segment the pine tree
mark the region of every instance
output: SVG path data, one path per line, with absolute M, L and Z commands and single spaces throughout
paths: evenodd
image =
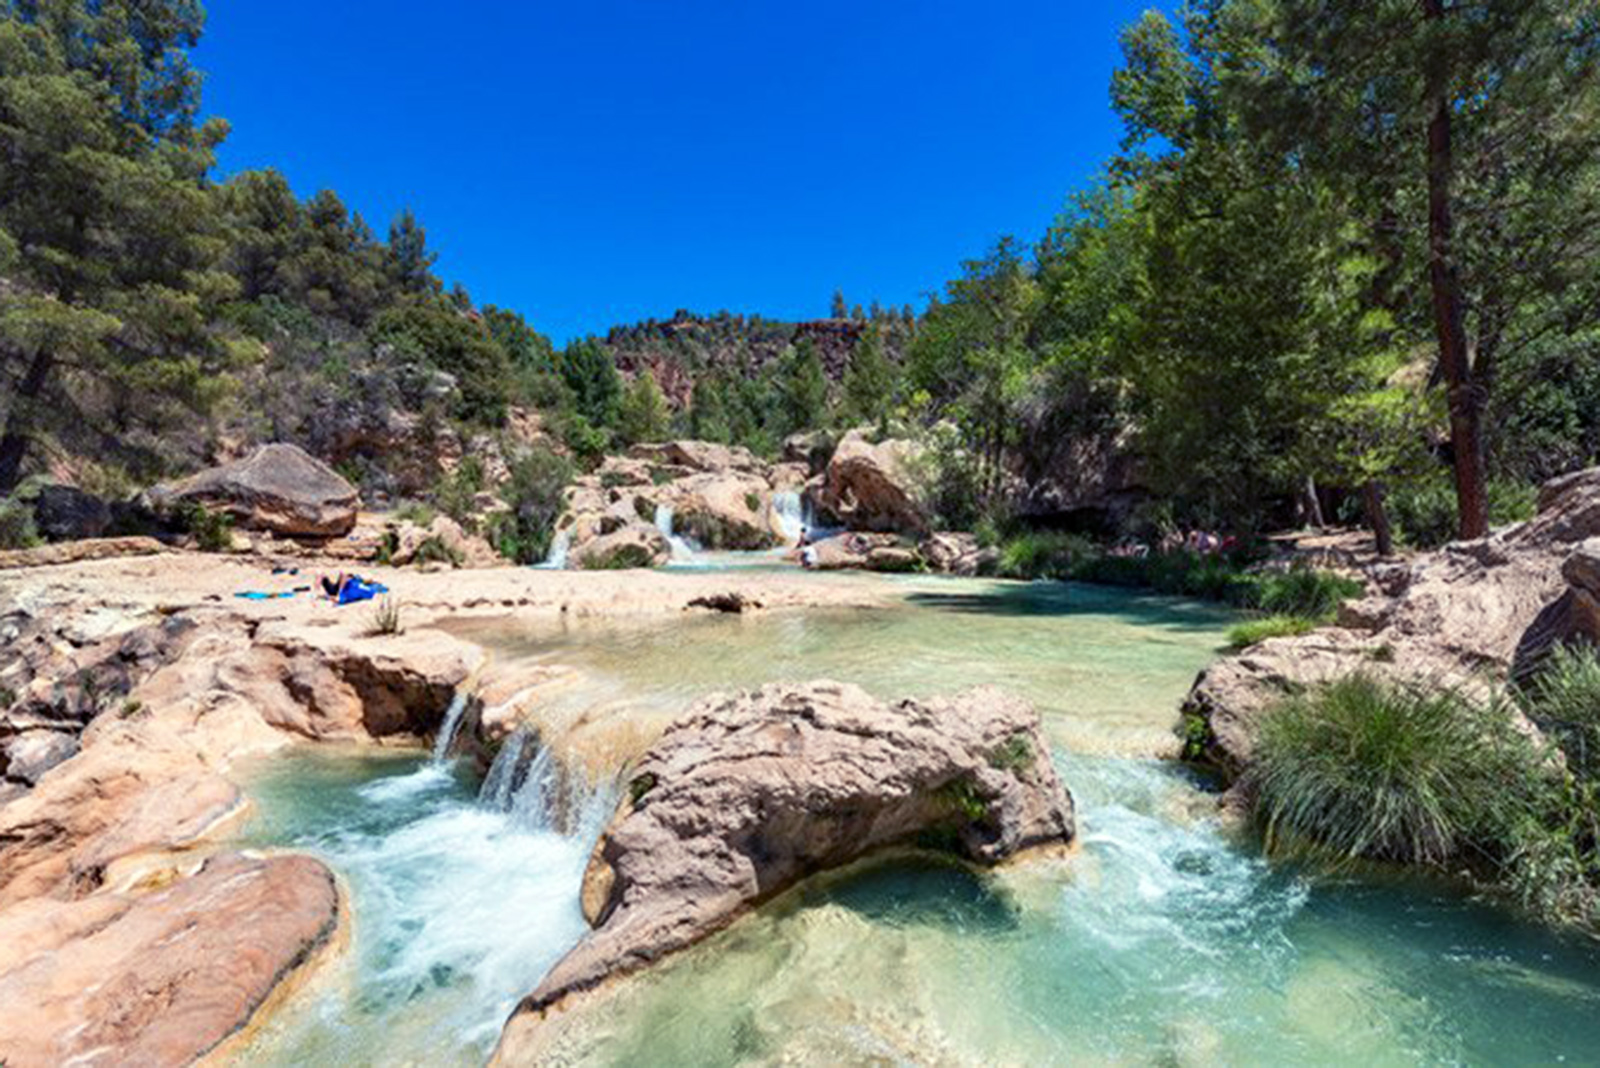
M 881 332 L 876 326 L 865 329 L 857 342 L 841 385 L 843 415 L 851 424 L 884 424 L 894 408 L 897 386 L 895 366 L 886 358 Z
M 830 316 L 835 319 L 843 319 L 848 317 L 848 306 L 842 291 L 836 289 L 833 295 L 831 305 Z
M 437 260 L 437 254 L 427 250 L 426 233 L 408 207 L 397 216 L 390 229 L 388 244 L 388 268 L 391 278 L 404 293 L 419 294 L 438 290 L 440 283 L 431 275 L 431 268 Z
M 617 420 L 617 434 L 622 444 L 631 444 L 660 441 L 667 435 L 671 424 L 671 412 L 668 403 L 653 374 L 647 369 L 641 369 L 628 385 L 621 398 Z
M 165 412 L 167 401 L 199 408 L 216 398 L 231 352 L 207 328 L 208 310 L 237 292 L 235 280 L 215 269 L 223 249 L 220 220 L 204 181 L 227 125 L 216 119 L 195 130 L 198 85 L 179 50 L 200 28 L 193 4 L 152 2 L 135 6 L 107 3 L 86 11 L 73 4 L 10 6 L 0 26 L 0 258 L 11 284 L 0 296 L 0 367 L 7 377 L 0 442 L 0 495 L 15 487 L 31 444 L 54 426 L 82 425 L 81 402 L 91 391 L 115 399 L 115 418 L 152 420 Z
M 821 360 L 810 338 L 804 338 L 786 355 L 778 385 L 779 436 L 784 436 L 821 427 L 826 421 L 828 397 L 828 383 Z

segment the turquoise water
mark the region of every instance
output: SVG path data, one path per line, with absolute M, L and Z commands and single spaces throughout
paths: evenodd
M 1082 849 L 1069 859 L 1023 864 L 985 877 L 946 867 L 899 863 L 804 888 L 634 983 L 570 1037 L 562 1052 L 574 1063 L 674 1065 L 792 1064 L 1507 1064 L 1592 1063 L 1600 1053 L 1600 953 L 1432 885 L 1321 879 L 1270 865 L 1215 825 L 1213 798 L 1179 769 L 1143 756 L 1169 729 L 1177 699 L 1216 649 L 1227 618 L 1205 607 L 1085 588 L 852 577 L 896 592 L 903 609 L 697 618 L 655 628 L 590 626 L 532 632 L 493 627 L 476 635 L 505 654 L 578 665 L 587 681 L 563 699 L 620 717 L 665 717 L 706 691 L 783 678 L 839 677 L 886 695 L 942 693 L 985 681 L 1010 686 L 1039 704 L 1078 807 Z M 477 781 L 464 770 L 410 758 L 308 755 L 264 766 L 252 787 L 262 813 L 251 841 L 312 849 L 343 873 L 353 893 L 356 922 L 348 960 L 260 1035 L 243 1060 L 279 1064 L 482 1063 L 509 1009 L 584 931 L 576 900 L 581 872 L 607 801 L 598 797 L 570 835 L 477 803 Z

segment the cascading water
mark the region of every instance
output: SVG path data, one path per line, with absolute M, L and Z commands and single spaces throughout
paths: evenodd
M 791 545 L 796 544 L 807 527 L 801 494 L 791 491 L 774 493 L 772 500 L 772 509 L 786 542 Z
M 689 539 L 675 535 L 673 528 L 674 518 L 674 510 L 671 505 L 663 502 L 657 505 L 655 516 L 655 526 L 668 541 L 671 547 L 673 563 L 682 564 L 693 563 L 700 548 Z
M 546 560 L 535 566 L 540 569 L 561 570 L 567 567 L 568 558 L 572 537 L 572 527 L 557 532 L 554 536 Z
M 458 689 L 448 707 L 441 727 L 436 737 L 432 753 L 432 761 L 437 764 L 446 760 L 459 732 L 468 700 L 468 693 L 463 689 Z
M 574 709 L 644 725 L 673 717 L 704 693 L 783 679 L 838 677 L 888 697 L 948 692 L 987 681 L 1016 691 L 1037 705 L 1078 808 L 1081 848 L 1070 858 L 975 876 L 896 864 L 759 909 L 726 936 L 647 973 L 608 1011 L 592 1047 L 569 1049 L 571 1063 L 1079 1063 L 1584 1063 L 1600 1045 L 1600 953 L 1439 890 L 1357 875 L 1330 881 L 1301 878 L 1224 835 L 1214 822 L 1216 800 L 1169 766 L 1133 758 L 1171 743 L 1171 710 L 1222 640 L 1228 617 L 1203 606 L 1086 587 L 935 579 L 892 587 L 907 599 L 891 609 L 675 619 L 671 626 L 503 634 L 503 655 L 559 656 L 589 679 L 569 694 Z M 614 783 L 595 788 L 528 729 L 508 737 L 479 791 L 468 761 L 280 756 L 250 788 L 261 818 L 242 846 L 311 850 L 346 878 L 357 922 L 344 973 L 269 1021 L 240 1059 L 272 1065 L 355 1063 L 483 1064 L 510 1009 L 587 930 L 578 902 L 586 863 L 616 796 Z

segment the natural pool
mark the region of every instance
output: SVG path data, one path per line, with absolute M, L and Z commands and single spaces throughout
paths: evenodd
M 1069 861 L 1030 864 L 984 879 L 945 867 L 897 863 L 794 893 L 633 985 L 566 1052 L 581 1062 L 609 1064 L 927 1063 L 984 1064 L 1583 1063 L 1600 1052 L 1600 952 L 1429 886 L 1317 880 L 1272 867 L 1218 832 L 1205 793 L 1179 770 L 1142 756 L 1164 743 L 1179 697 L 1219 644 L 1226 617 L 1206 607 L 1082 587 L 854 576 L 817 579 L 883 583 L 905 601 L 897 609 L 696 618 L 657 628 L 586 625 L 541 631 L 484 630 L 474 636 L 508 654 L 579 666 L 587 681 L 563 700 L 608 704 L 624 714 L 667 716 L 704 692 L 774 680 L 832 676 L 889 696 L 946 692 L 985 682 L 1011 687 L 1039 705 L 1077 805 L 1083 849 Z M 259 1035 L 242 1060 L 280 1064 L 482 1063 L 511 1007 L 583 931 L 576 890 L 607 801 L 599 796 L 571 835 L 549 829 L 534 806 L 508 812 L 477 800 L 479 783 L 463 769 L 412 757 L 310 754 L 266 766 L 252 784 L 262 815 L 248 832 L 252 843 L 292 845 L 323 855 L 349 882 L 356 920 L 348 959 Z

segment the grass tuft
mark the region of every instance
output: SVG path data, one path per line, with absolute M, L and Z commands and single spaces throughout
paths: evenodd
M 1472 848 L 1487 853 L 1504 840 L 1522 802 L 1532 797 L 1540 761 L 1531 744 L 1515 729 L 1509 706 L 1498 700 L 1481 705 L 1452 690 L 1395 685 L 1358 673 L 1287 699 L 1263 719 L 1250 778 L 1255 817 L 1271 849 L 1304 852 L 1340 862 L 1365 859 L 1438 865 Z
M 398 635 L 403 633 L 402 611 L 399 603 L 390 597 L 382 597 L 374 608 L 367 632 L 368 636 L 379 636 Z
M 1238 651 L 1272 638 L 1303 635 L 1319 626 L 1319 620 L 1294 615 L 1273 615 L 1241 622 L 1230 627 L 1227 633 L 1228 644 Z

